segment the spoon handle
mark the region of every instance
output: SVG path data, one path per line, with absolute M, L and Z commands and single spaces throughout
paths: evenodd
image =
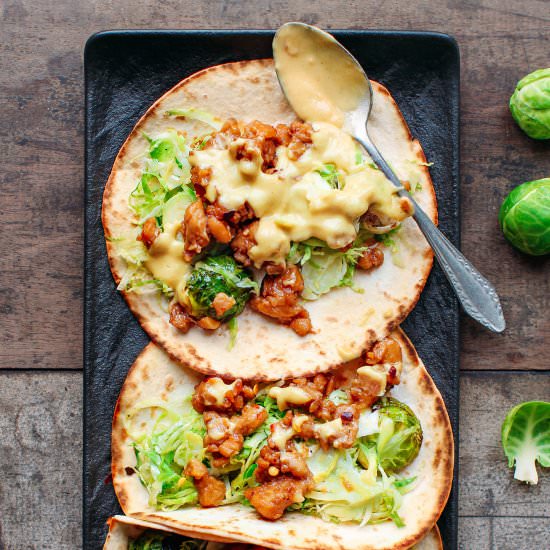
M 435 225 L 402 184 L 366 133 L 364 138 L 354 137 L 361 144 L 384 174 L 399 190 L 400 196 L 405 196 L 412 201 L 415 212 L 413 216 L 434 252 L 438 261 L 464 309 L 471 317 L 494 332 L 502 332 L 505 328 L 505 321 L 498 296 L 494 288 L 444 235 Z

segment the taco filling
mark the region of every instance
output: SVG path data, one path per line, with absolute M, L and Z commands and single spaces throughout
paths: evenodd
M 369 524 L 392 521 L 398 526 L 405 525 L 399 514 L 402 495 L 412 488 L 417 478 L 405 475 L 406 467 L 416 458 L 422 443 L 422 428 L 416 415 L 408 406 L 391 396 L 391 389 L 400 383 L 402 352 L 399 343 L 390 337 L 378 342 L 360 361 L 345 366 L 335 373 L 260 385 L 237 379 L 230 383 L 218 377 L 207 377 L 197 384 L 193 392 L 161 406 L 156 402 L 139 402 L 125 414 L 124 428 L 131 437 L 136 457 L 135 470 L 149 495 L 149 505 L 158 510 L 174 510 L 191 505 L 210 507 L 239 503 L 254 507 L 262 519 L 277 520 L 288 510 L 295 510 L 331 521 Z M 145 431 L 138 429 L 144 414 L 154 414 L 154 420 Z
M 148 138 L 149 150 L 141 160 L 143 169 L 138 183 L 128 199 L 135 216 L 136 239 L 120 239 L 119 249 L 131 268 L 118 287 L 127 291 L 160 290 L 170 298 L 170 323 L 184 333 L 196 326 L 211 331 L 236 318 L 247 304 L 258 313 L 290 328 L 302 337 L 313 330 L 304 300 L 314 300 L 336 287 L 352 286 L 356 268 L 369 271 L 382 265 L 389 234 L 397 232 L 401 221 L 413 213 L 410 201 L 397 195 L 396 189 L 361 151 L 349 135 L 333 124 L 295 122 L 273 126 L 256 120 L 248 124 L 231 118 L 223 123 L 197 109 L 167 111 L 167 117 L 199 117 L 213 126 L 213 131 L 203 136 L 189 136 L 172 129 Z
M 215 542 L 201 539 L 199 534 L 191 536 L 191 532 L 185 534 L 178 534 L 165 526 L 152 523 L 125 516 L 114 516 L 108 520 L 109 532 L 103 550 L 267 550 L 266 546 L 241 542 Z M 441 538 L 436 524 L 421 542 L 411 548 L 419 550 L 442 550 Z
M 207 541 L 176 534 L 163 533 L 162 531 L 147 530 L 136 538 L 128 539 L 127 550 L 268 550 L 263 547 L 241 543 L 219 543 Z

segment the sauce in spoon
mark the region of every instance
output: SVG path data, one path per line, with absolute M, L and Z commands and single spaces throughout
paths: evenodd
M 361 101 L 368 93 L 368 86 L 364 73 L 330 34 L 299 23 L 288 23 L 280 28 L 276 34 L 273 43 L 273 48 L 277 74 L 288 100 L 298 115 L 305 121 L 327 122 L 340 127 L 344 126 L 346 112 L 355 110 Z

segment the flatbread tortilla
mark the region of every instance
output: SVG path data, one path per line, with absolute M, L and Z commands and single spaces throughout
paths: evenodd
M 443 545 L 440 533 L 437 524 L 432 529 L 426 536 L 426 537 L 413 547 L 416 550 L 443 550 Z
M 131 438 L 124 428 L 124 418 L 135 405 L 145 400 L 151 403 L 178 401 L 189 395 L 202 376 L 198 373 L 175 363 L 158 347 L 150 343 L 137 359 L 124 383 L 115 411 L 112 436 L 112 472 L 114 489 L 125 514 L 180 530 L 191 530 L 204 536 L 225 537 L 275 548 L 317 549 L 321 540 L 326 550 L 349 548 L 360 550 L 374 550 L 408 548 L 419 541 L 434 525 L 445 505 L 451 488 L 454 460 L 452 431 L 442 397 L 405 334 L 399 329 L 390 335 L 401 344 L 403 355 L 403 368 L 400 384 L 392 389 L 391 395 L 410 406 L 421 422 L 424 438 L 419 455 L 402 473 L 407 477 L 418 476 L 414 489 L 405 495 L 399 513 L 406 525 L 400 529 L 392 522 L 360 527 L 356 524 L 338 524 L 326 522 L 320 518 L 295 512 L 287 513 L 279 520 L 272 522 L 261 520 L 254 509 L 235 504 L 213 508 L 188 507 L 172 512 L 158 511 L 148 505 L 148 493 L 133 470 L 136 460 Z
M 130 540 L 138 538 L 145 530 L 151 530 L 182 535 L 187 537 L 210 541 L 206 550 L 223 550 L 225 542 L 232 542 L 228 540 L 223 540 L 213 537 L 197 537 L 194 533 L 175 529 L 165 526 L 125 516 L 118 515 L 107 519 L 109 530 L 102 550 L 128 550 L 128 544 Z
M 116 515 L 108 519 L 109 531 L 103 549 L 104 550 L 128 550 L 128 545 L 130 540 L 138 538 L 145 530 L 153 530 L 170 533 L 183 534 L 175 530 L 162 525 L 156 524 L 125 516 Z M 436 524 L 431 531 L 417 544 L 413 548 L 416 550 L 442 550 L 443 548 L 439 531 Z M 225 546 L 224 542 L 210 542 L 207 546 L 206 550 L 224 550 Z M 200 538 L 188 532 L 186 536 L 196 538 Z
M 432 266 L 432 252 L 414 221 L 407 218 L 399 233 L 399 268 L 387 248 L 385 264 L 371 272 L 358 271 L 355 277 L 356 288 L 365 289 L 361 294 L 349 288 L 334 289 L 316 301 L 306 303 L 315 332 L 303 337 L 247 308 L 238 318 L 238 336 L 234 347 L 229 351 L 229 331 L 225 327 L 210 333 L 194 327 L 185 335 L 169 323 L 168 304 L 156 294 L 142 295 L 130 292 L 123 292 L 128 305 L 150 337 L 174 359 L 202 373 L 259 380 L 271 380 L 312 374 L 329 370 L 342 362 L 358 356 L 376 341 L 384 337 L 404 320 L 418 300 Z M 136 217 L 128 205 L 128 199 L 140 176 L 141 164 L 137 159 L 150 147 L 143 134 L 154 136 L 168 127 L 186 132 L 188 136 L 204 135 L 210 128 L 197 120 L 164 117 L 167 110 L 190 107 L 199 107 L 222 119 L 233 117 L 246 121 L 257 119 L 270 124 L 290 122 L 296 118 L 283 96 L 276 79 L 272 60 L 256 60 L 224 64 L 201 71 L 185 79 L 160 98 L 138 122 L 118 154 L 104 192 L 102 216 L 110 265 L 115 281 L 119 283 L 127 267 L 111 240 L 126 235 L 135 227 Z M 436 199 L 422 149 L 417 140 L 413 139 L 399 109 L 386 88 L 373 81 L 374 103 L 369 125 L 369 134 L 399 175 L 414 165 L 420 179 L 414 197 L 433 220 L 437 220 Z

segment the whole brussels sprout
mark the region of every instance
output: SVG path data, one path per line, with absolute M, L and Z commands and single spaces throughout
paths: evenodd
M 550 253 L 550 177 L 524 183 L 512 190 L 503 202 L 499 212 L 499 224 L 507 240 L 518 249 L 530 255 L 542 255 Z
M 385 397 L 380 399 L 373 408 L 379 412 L 379 424 L 380 432 L 363 438 L 367 444 L 375 444 L 379 463 L 387 474 L 400 471 L 412 462 L 419 453 L 423 438 L 422 428 L 419 420 L 411 409 L 405 404 L 394 398 Z
M 231 256 L 225 255 L 206 257 L 196 264 L 186 284 L 186 291 L 192 314 L 197 317 L 207 316 L 220 320 L 227 320 L 241 313 L 253 291 L 257 290 L 258 285 L 252 280 L 248 271 L 234 260 Z M 219 316 L 213 306 L 213 301 L 219 293 L 223 293 L 227 296 L 235 300 L 235 304 Z
M 519 81 L 513 94 L 510 99 L 510 109 L 513 117 L 518 124 L 527 135 L 532 138 L 541 140 L 550 139 L 550 68 L 534 71 Z

